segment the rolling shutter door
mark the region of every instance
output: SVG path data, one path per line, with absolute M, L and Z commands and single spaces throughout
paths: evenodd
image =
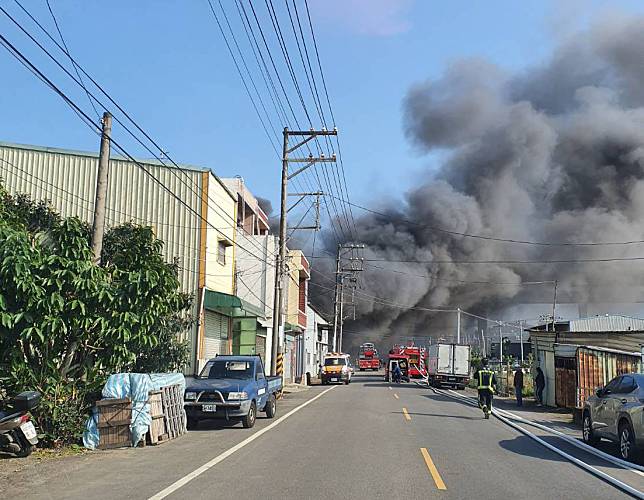
M 228 354 L 228 328 L 229 318 L 221 314 L 212 311 L 206 310 L 205 315 L 205 358 L 209 359 L 219 354 Z

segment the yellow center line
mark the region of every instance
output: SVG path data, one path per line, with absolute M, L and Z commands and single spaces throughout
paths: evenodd
M 402 409 L 404 416 L 407 421 L 411 421 L 411 417 L 408 412 L 406 408 L 404 406 Z
M 399 396 L 395 393 L 393 394 L 394 398 L 399 399 Z
M 428 469 L 436 485 L 439 490 L 446 490 L 447 488 L 440 475 L 427 449 L 425 447 L 420 449 Z

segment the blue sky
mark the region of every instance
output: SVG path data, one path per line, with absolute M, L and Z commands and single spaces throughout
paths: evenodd
M 501 1 L 375 0 L 309 0 L 322 60 L 340 134 L 349 189 L 354 200 L 374 205 L 383 196 L 400 196 L 421 175 L 435 167 L 438 158 L 418 155 L 403 135 L 401 101 L 412 84 L 438 77 L 450 62 L 461 57 L 484 57 L 512 71 L 545 59 L 558 39 L 600 15 L 608 6 L 629 12 L 644 11 L 644 1 L 581 1 L 505 0 Z M 220 176 L 242 175 L 255 194 L 277 200 L 280 166 L 257 119 L 205 0 L 168 1 L 164 0 L 110 1 L 50 0 L 72 54 L 178 162 L 210 166 Z M 0 54 L 1 107 L 0 140 L 73 149 L 98 150 L 98 138 L 51 92 L 3 50 Z M 43 58 L 0 12 L 0 30 L 81 104 L 91 111 L 84 94 Z M 22 0 L 27 8 L 53 32 L 53 24 L 44 0 Z M 151 156 L 127 140 L 118 125 L 113 134 L 141 158 Z M 34 33 L 38 33 L 12 1 L 2 4 Z M 253 1 L 267 31 L 270 25 L 263 1 Z M 222 0 L 232 20 L 239 22 L 233 0 Z M 285 12 L 283 2 L 276 0 L 279 14 Z M 295 45 L 288 47 L 295 58 Z

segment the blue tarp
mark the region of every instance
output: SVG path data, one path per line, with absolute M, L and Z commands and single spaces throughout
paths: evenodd
M 132 421 L 131 425 L 132 439 L 132 445 L 136 446 L 141 439 L 143 439 L 151 423 L 149 398 L 148 393 L 166 386 L 180 384 L 185 390 L 185 378 L 181 373 L 158 374 L 123 373 L 111 375 L 108 379 L 102 391 L 102 398 L 130 398 L 132 402 Z M 99 443 L 98 414 L 95 407 L 92 414 L 86 424 L 86 429 L 83 435 L 83 443 L 86 448 L 93 449 L 97 447 Z

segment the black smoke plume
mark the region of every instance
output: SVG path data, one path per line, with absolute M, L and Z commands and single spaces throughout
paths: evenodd
M 534 260 L 644 256 L 643 244 L 575 247 L 515 244 L 448 235 L 429 228 L 436 227 L 477 235 L 541 242 L 618 242 L 644 239 L 644 36 L 644 17 L 620 18 L 614 16 L 562 42 L 546 62 L 513 75 L 485 60 L 470 58 L 453 63 L 438 80 L 422 82 L 410 89 L 403 102 L 405 132 L 419 152 L 437 154 L 444 160 L 439 171 L 428 172 L 401 202 L 379 207 L 388 217 L 370 214 L 357 218 L 358 242 L 368 245 L 365 258 L 430 261 L 426 263 L 367 263 L 359 296 L 374 295 L 393 302 L 427 308 L 459 307 L 473 311 L 499 315 L 509 305 L 520 303 L 547 303 L 552 300 L 552 285 L 521 286 L 526 282 L 558 279 L 560 299 L 571 302 L 636 302 L 642 298 L 642 266 L 637 261 L 588 264 L 460 264 L 462 260 Z M 362 341 L 428 335 L 438 337 L 444 323 L 453 321 L 453 315 L 400 309 L 368 300 L 359 299 L 356 322 L 348 322 L 346 339 L 355 344 Z M 330 311 L 332 294 L 322 287 L 333 287 L 331 262 L 325 279 L 314 273 L 312 290 Z M 326 250 L 335 254 L 335 240 L 326 238 Z M 467 283 L 477 282 L 510 283 L 502 285 Z

